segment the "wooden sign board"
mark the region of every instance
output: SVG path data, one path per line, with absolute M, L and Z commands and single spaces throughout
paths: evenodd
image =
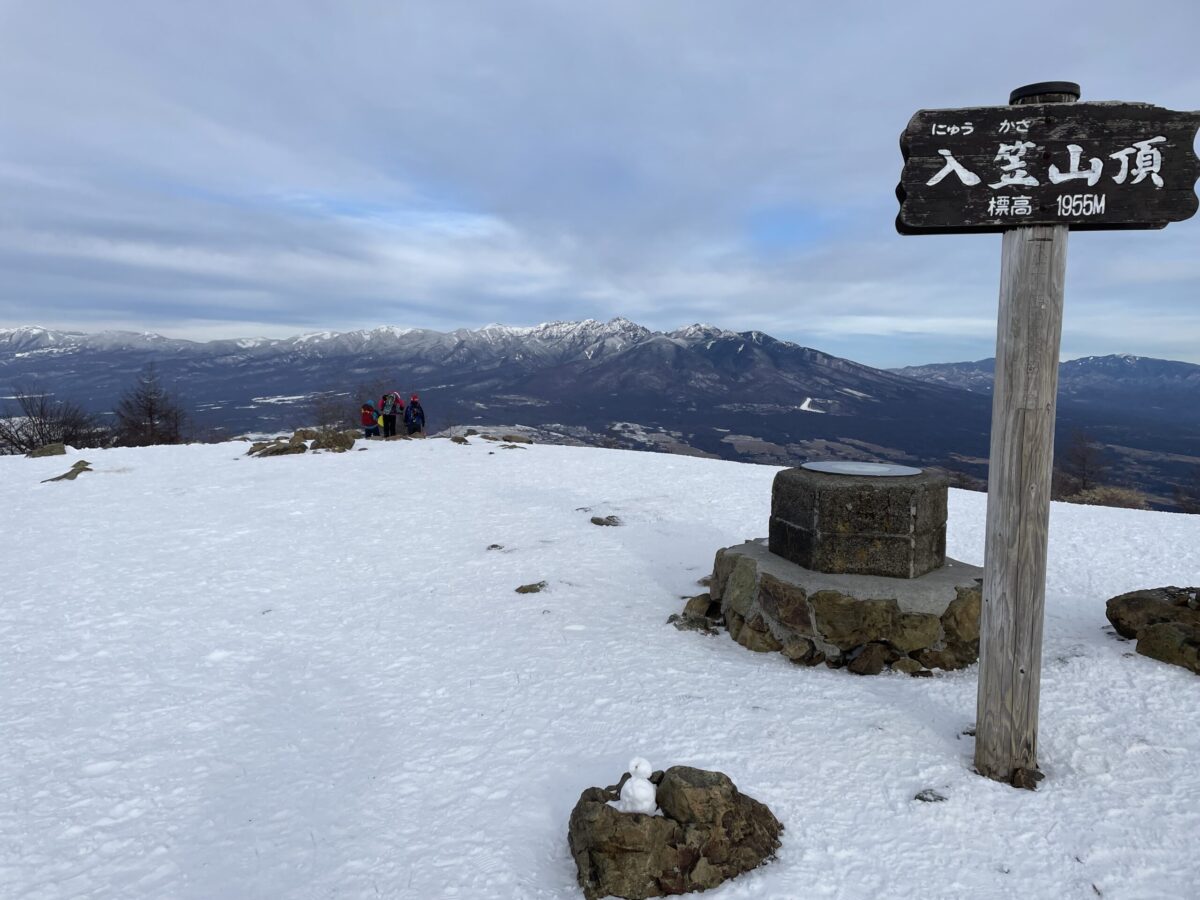
M 996 232 L 1032 225 L 1067 225 L 1073 230 L 1147 229 L 1190 218 L 1199 205 L 1194 189 L 1200 167 L 1193 145 L 1200 122 L 1200 112 L 1181 112 L 1141 103 L 1091 102 L 1038 104 L 920 111 L 913 116 L 900 139 L 905 166 L 896 192 L 901 205 L 895 226 L 901 234 Z

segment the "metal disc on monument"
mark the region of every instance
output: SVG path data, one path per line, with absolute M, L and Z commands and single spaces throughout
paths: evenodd
M 831 474 L 876 477 L 891 477 L 920 475 L 923 469 L 893 464 L 841 461 L 818 461 L 805 463 L 800 467 L 808 470 Z

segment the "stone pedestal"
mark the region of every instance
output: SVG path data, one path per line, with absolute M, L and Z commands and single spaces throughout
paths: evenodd
M 709 591 L 735 641 L 756 652 L 779 652 L 794 662 L 806 665 L 846 666 L 858 674 L 877 674 L 887 667 L 914 675 L 933 668 L 959 669 L 978 659 L 982 569 L 952 560 L 921 577 L 904 579 L 868 575 L 818 573 L 801 567 L 769 551 L 764 540 L 719 550 Z
M 913 675 L 964 667 L 978 660 L 982 569 L 945 558 L 948 482 L 945 477 L 913 468 L 885 464 L 820 462 L 778 472 L 773 483 L 769 538 L 717 551 L 709 594 L 690 600 L 683 616 L 671 617 L 679 627 L 710 631 L 723 619 L 733 639 L 754 652 L 779 652 L 795 663 L 847 668 L 858 674 L 877 674 L 888 668 Z
M 899 477 L 877 477 L 835 474 L 796 468 L 780 471 L 774 479 L 769 534 L 769 551 L 808 570 L 827 573 L 873 575 L 910 579 L 918 577 L 944 565 L 948 482 L 945 477 L 927 472 Z

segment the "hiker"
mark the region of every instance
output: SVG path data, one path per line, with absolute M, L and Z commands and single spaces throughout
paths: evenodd
M 368 403 L 364 403 L 361 407 L 361 424 L 364 429 L 364 438 L 379 437 L 381 432 L 378 417 L 379 415 L 375 407 Z
M 425 432 L 425 414 L 417 394 L 413 393 L 404 415 L 404 420 L 408 435 L 420 434 L 423 436 Z
M 385 439 L 396 435 L 396 420 L 398 415 L 402 415 L 404 411 L 404 403 L 398 392 L 392 391 L 381 398 L 379 411 L 383 419 L 383 435 Z

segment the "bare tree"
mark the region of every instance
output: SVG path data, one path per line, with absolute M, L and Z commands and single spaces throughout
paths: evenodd
M 1060 455 L 1059 464 L 1054 473 L 1053 497 L 1061 499 L 1103 486 L 1110 467 L 1102 446 L 1093 440 L 1087 432 L 1081 429 L 1074 429 L 1070 440 Z
M 175 444 L 184 442 L 189 425 L 189 418 L 180 399 L 163 386 L 155 366 L 151 363 L 145 367 L 134 385 L 123 394 L 115 410 L 116 422 L 114 430 L 117 443 L 126 446 L 144 446 L 160 444 Z
M 313 427 L 326 431 L 339 431 L 358 426 L 357 410 L 346 392 L 325 391 L 311 396 L 307 409 L 307 421 L 301 424 L 307 427 Z
M 0 418 L 0 453 L 28 453 L 48 444 L 63 443 L 78 447 L 104 446 L 109 440 L 109 432 L 80 406 L 72 401 L 53 399 L 47 392 L 37 390 L 32 384 L 22 384 L 14 389 L 15 406 L 8 404 Z

